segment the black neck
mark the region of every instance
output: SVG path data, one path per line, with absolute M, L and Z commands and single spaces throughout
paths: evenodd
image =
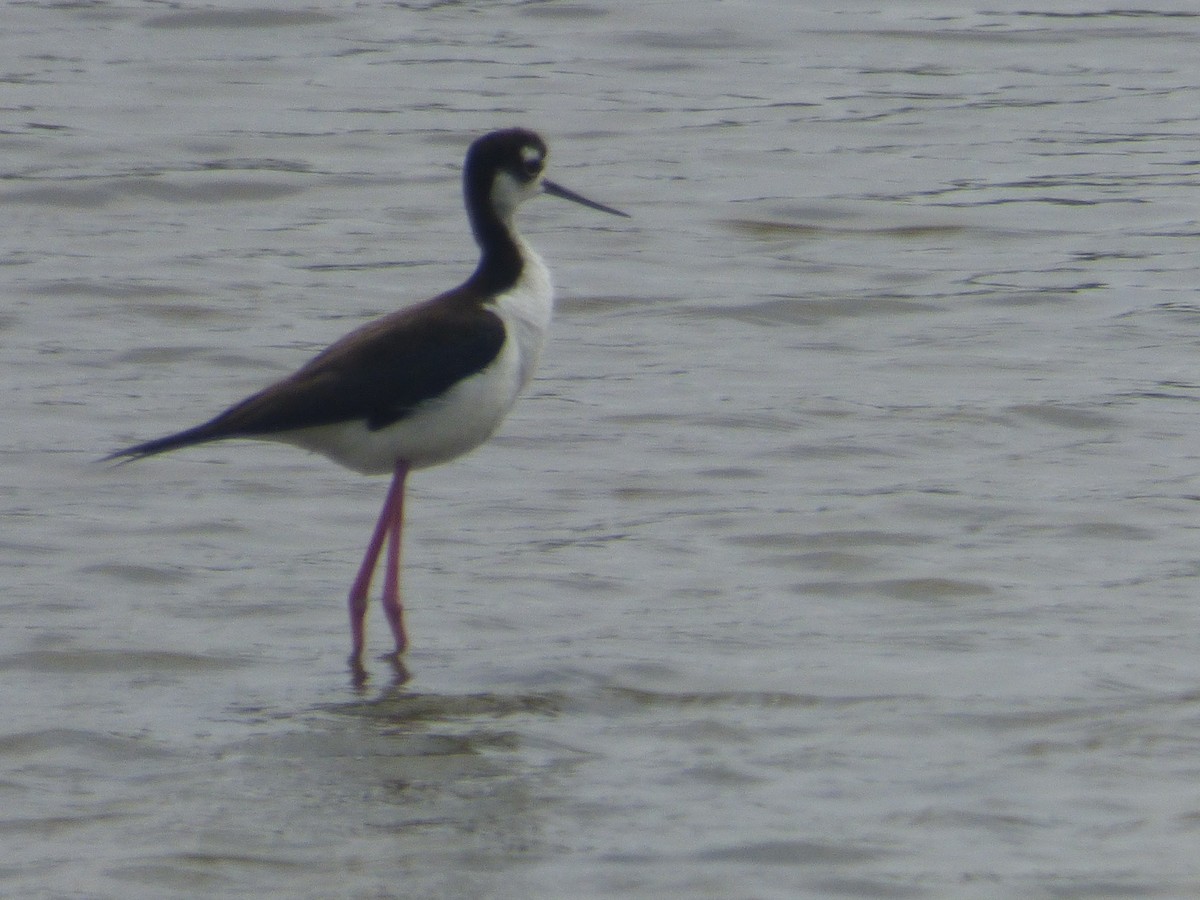
M 469 168 L 464 179 L 465 200 L 472 231 L 481 251 L 480 263 L 466 284 L 484 293 L 500 292 L 513 286 L 521 275 L 523 260 L 509 223 L 499 217 L 491 200 L 491 172 L 474 172 Z

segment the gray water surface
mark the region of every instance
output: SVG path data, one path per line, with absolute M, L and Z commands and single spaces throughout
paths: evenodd
M 1086 3 L 815 2 L 323 4 L 302 9 L 133 3 L 9 4 L 0 36 L 0 380 L 0 610 L 0 895 L 18 897 L 439 897 L 938 898 L 1195 897 L 1200 891 L 1200 643 L 1197 458 L 1200 15 L 1185 1 L 1118 10 Z M 538 378 L 497 437 L 473 456 L 413 478 L 405 550 L 409 682 L 372 657 L 363 690 L 350 682 L 345 595 L 386 487 L 284 446 L 229 442 L 113 469 L 95 461 L 114 448 L 194 424 L 291 369 L 355 325 L 456 284 L 475 263 L 457 186 L 463 151 L 477 133 L 518 123 L 538 128 L 551 143 L 554 179 L 635 216 L 621 221 L 546 198 L 522 209 L 521 224 L 555 271 L 561 306 Z M 386 651 L 388 631 L 372 608 L 370 651 Z

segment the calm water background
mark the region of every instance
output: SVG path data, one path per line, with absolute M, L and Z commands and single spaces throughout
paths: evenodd
M 1200 583 L 1198 458 L 1200 19 L 1191 0 L 1154 0 L 1122 13 L 1103 3 L 943 2 L 325 3 L 302 11 L 121 2 L 8 4 L 0 37 L 1 378 L 0 895 L 16 897 L 1195 897 L 1200 891 Z M 636 216 L 627 223 L 546 198 L 525 208 L 521 221 L 556 273 L 562 304 L 539 377 L 498 438 L 474 456 L 415 478 L 405 547 L 412 681 L 396 685 L 381 661 L 361 693 L 349 683 L 344 596 L 386 487 L 284 446 L 220 444 L 116 469 L 94 463 L 110 449 L 192 424 L 294 367 L 352 326 L 456 283 L 475 262 L 459 201 L 458 166 L 473 135 L 517 122 L 542 129 L 553 147 L 553 177 Z M 376 607 L 369 637 L 376 653 L 389 639 Z

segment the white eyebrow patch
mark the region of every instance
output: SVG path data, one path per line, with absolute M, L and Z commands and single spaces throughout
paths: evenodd
M 540 149 L 532 145 L 525 145 L 521 147 L 520 152 L 522 163 L 528 166 L 535 163 L 540 165 L 543 159 L 543 155 Z

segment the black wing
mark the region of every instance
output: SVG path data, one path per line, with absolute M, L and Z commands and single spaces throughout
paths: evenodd
M 377 430 L 404 418 L 423 402 L 438 396 L 459 381 L 484 369 L 499 353 L 505 339 L 504 325 L 499 317 L 461 289 L 421 305 L 392 314 L 346 335 L 290 376 L 245 399 L 201 426 L 119 450 L 105 459 L 144 457 L 190 445 L 227 438 L 264 436 L 292 430 L 356 420 L 364 420 L 369 428 Z

